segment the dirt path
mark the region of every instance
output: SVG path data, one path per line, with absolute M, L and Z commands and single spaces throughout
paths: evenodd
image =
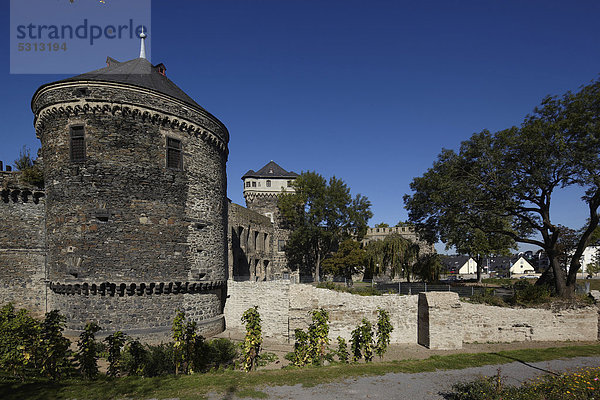
M 381 376 L 348 379 L 340 382 L 324 384 L 309 388 L 305 388 L 300 385 L 256 388 L 268 395 L 270 399 L 296 399 L 308 400 L 341 399 L 347 400 L 362 399 L 387 399 L 430 400 L 447 399 L 453 384 L 460 381 L 469 381 L 481 376 L 493 376 L 499 369 L 507 384 L 516 385 L 525 381 L 550 372 L 560 372 L 577 369 L 586 366 L 600 366 L 600 357 L 590 357 L 588 358 L 578 358 L 531 363 L 514 362 L 497 366 L 489 366 L 456 370 L 409 374 L 403 373 L 392 373 Z M 211 397 L 211 399 L 231 399 L 236 397 Z
M 516 385 L 550 372 L 562 372 L 588 366 L 600 366 L 600 357 L 581 357 L 577 358 L 553 360 L 535 363 L 514 362 L 507 364 L 495 365 L 457 370 L 440 371 L 410 374 L 406 373 L 392 373 L 380 376 L 351 378 L 342 381 L 318 385 L 309 389 L 300 385 L 290 386 L 279 386 L 256 388 L 268 395 L 270 399 L 322 400 L 327 399 L 387 399 L 430 400 L 447 399 L 453 384 L 462 381 L 469 381 L 481 376 L 493 376 L 499 369 L 507 384 Z M 506 350 L 558 347 L 592 344 L 599 342 L 520 342 L 514 343 L 466 344 L 460 350 L 435 351 L 415 344 L 393 345 L 386 354 L 384 361 L 428 358 L 434 355 L 444 355 L 464 353 L 496 352 Z M 264 350 L 277 354 L 280 361 L 265 368 L 277 370 L 288 363 L 282 356 L 293 349 L 292 345 L 266 341 Z M 232 394 L 220 395 L 212 394 L 209 400 L 231 400 L 238 398 Z

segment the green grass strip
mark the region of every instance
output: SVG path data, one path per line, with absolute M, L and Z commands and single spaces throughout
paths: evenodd
M 600 345 L 595 345 L 560 347 L 556 348 L 514 350 L 494 353 L 466 353 L 442 356 L 435 356 L 422 360 L 407 360 L 366 364 L 336 364 L 325 367 L 296 368 L 260 371 L 246 374 L 240 371 L 230 371 L 182 376 L 168 376 L 152 378 L 128 377 L 114 379 L 105 377 L 92 381 L 71 379 L 56 383 L 44 381 L 20 382 L 4 378 L 0 380 L 0 399 L 8 399 L 118 399 L 141 399 L 156 398 L 205 399 L 208 392 L 229 393 L 241 397 L 267 398 L 265 393 L 259 391 L 261 387 L 299 384 L 307 387 L 319 384 L 363 376 L 381 375 L 389 373 L 413 373 L 452 369 L 457 369 L 515 362 L 536 362 L 564 358 L 600 355 Z

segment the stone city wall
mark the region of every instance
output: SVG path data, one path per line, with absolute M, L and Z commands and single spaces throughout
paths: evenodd
M 0 172 L 0 305 L 10 302 L 14 303 L 16 307 L 30 309 L 36 316 L 45 313 L 45 250 L 44 237 L 45 203 L 43 190 L 19 181 L 19 172 Z
M 283 340 L 293 340 L 293 333 L 296 328 L 306 329 L 311 321 L 310 311 L 322 307 L 330 313 L 330 337 L 333 341 L 338 335 L 349 340 L 351 331 L 365 318 L 375 324 L 377 317 L 377 306 L 389 311 L 394 329 L 391 336 L 392 343 L 416 343 L 417 325 L 417 296 L 398 296 L 394 295 L 374 296 L 360 296 L 316 288 L 310 285 L 292 284 L 287 280 L 260 282 L 234 282 L 230 280 L 228 284 L 228 297 L 225 307 L 225 314 L 227 329 L 238 332 L 245 331 L 240 319 L 244 311 L 257 304 L 261 317 L 264 337 Z
M 234 282 L 230 280 L 228 284 L 228 296 L 225 307 L 225 317 L 228 330 L 241 333 L 245 330 L 240 320 L 242 313 L 250 307 L 257 306 L 260 313 L 265 337 L 283 341 L 293 341 L 293 333 L 296 328 L 306 329 L 311 320 L 310 311 L 322 307 L 330 313 L 330 337 L 333 341 L 338 335 L 350 340 L 350 332 L 365 318 L 376 323 L 378 307 L 389 311 L 394 330 L 391 335 L 391 343 L 418 343 L 433 349 L 452 349 L 461 348 L 463 343 L 484 342 L 549 341 L 592 341 L 598 338 L 598 320 L 596 307 L 573 310 L 513 309 L 461 302 L 455 292 L 432 292 L 409 296 L 390 295 L 374 296 L 362 296 L 316 288 L 310 285 L 291 284 L 286 280 L 266 282 Z
M 532 308 L 508 308 L 461 302 L 457 294 L 448 292 L 419 293 L 419 343 L 433 349 L 450 349 L 461 348 L 463 343 L 543 341 L 593 341 L 598 339 L 598 308 L 594 307 L 560 310 Z
M 261 317 L 262 331 L 264 336 L 270 338 L 279 339 L 287 341 L 288 337 L 288 332 L 290 300 L 290 283 L 286 280 L 256 282 L 250 281 L 240 282 L 229 280 L 227 283 L 227 296 L 224 313 L 227 329 L 239 333 L 246 331 L 241 321 L 241 317 L 246 310 L 257 305 Z

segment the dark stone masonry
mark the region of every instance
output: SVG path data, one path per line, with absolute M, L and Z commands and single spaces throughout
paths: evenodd
M 47 84 L 37 89 L 32 101 L 37 136 L 41 140 L 45 190 L 35 190 L 19 181 L 19 173 L 1 173 L 3 211 L 0 218 L 0 302 L 12 301 L 39 314 L 58 308 L 67 318 L 67 328 L 72 331 L 81 330 L 87 321 L 96 320 L 107 333 L 118 329 L 146 338 L 168 336 L 175 311 L 180 309 L 198 323 L 200 332 L 206 336 L 224 330 L 223 310 L 227 277 L 227 226 L 226 165 L 229 135 L 224 125 L 190 98 L 166 77 L 164 65 L 152 66 L 144 57 L 121 63 L 109 58 L 105 68 L 62 81 Z

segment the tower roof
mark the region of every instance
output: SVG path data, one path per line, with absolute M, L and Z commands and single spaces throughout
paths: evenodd
M 294 178 L 298 177 L 298 174 L 292 171 L 289 172 L 285 170 L 273 161 L 271 161 L 263 167 L 257 171 L 250 170 L 240 179 L 253 178 Z
M 124 62 L 120 62 L 108 56 L 106 61 L 107 65 L 106 67 L 56 82 L 51 83 L 44 85 L 37 90 L 39 91 L 44 87 L 52 84 L 64 82 L 90 81 L 103 82 L 113 82 L 132 85 L 155 91 L 174 98 L 194 107 L 205 110 L 199 105 L 165 75 L 166 67 L 162 64 L 153 65 L 145 58 L 138 58 Z

